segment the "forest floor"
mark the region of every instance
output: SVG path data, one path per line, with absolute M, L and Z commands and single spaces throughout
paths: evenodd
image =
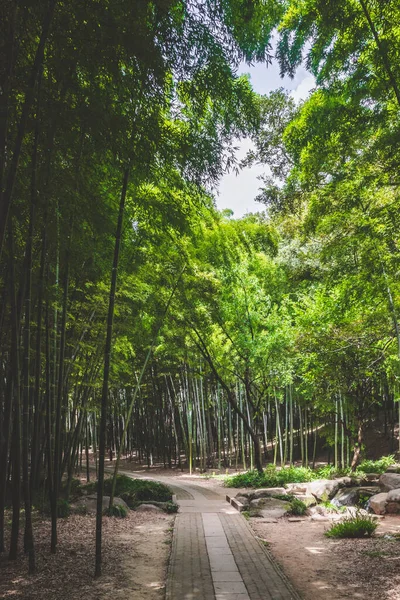
M 93 578 L 94 566 L 95 517 L 74 515 L 58 521 L 58 549 L 55 555 L 50 554 L 49 547 L 51 525 L 50 520 L 36 517 L 34 528 L 37 564 L 37 575 L 27 576 L 27 559 L 21 550 L 17 561 L 9 562 L 4 555 L 0 559 L 0 598 L 15 600 L 76 600 L 83 598 L 91 600 L 161 600 L 165 595 L 166 574 L 171 542 L 174 517 L 160 513 L 143 513 L 130 511 L 127 517 L 122 519 L 104 517 L 103 526 L 103 575 L 98 579 Z M 24 547 L 21 537 L 20 548 Z
M 259 519 L 249 519 L 254 532 L 265 544 L 295 588 L 305 600 L 348 600 L 349 598 L 375 600 L 400 600 L 400 515 L 381 518 L 374 538 L 364 539 L 346 539 L 338 540 L 327 538 L 324 534 L 330 523 L 305 520 L 290 522 L 284 518 L 280 519 L 275 523 L 266 523 Z M 191 475 L 186 471 L 156 467 L 149 469 L 126 462 L 122 468 L 141 476 L 157 479 L 158 476 L 169 479 L 172 485 L 179 486 L 179 481 L 186 482 L 208 488 L 221 494 L 234 491 L 223 488 L 222 478 L 205 476 L 198 473 Z M 223 475 L 225 471 L 219 473 L 217 468 L 213 473 Z M 241 490 L 235 489 L 235 495 Z

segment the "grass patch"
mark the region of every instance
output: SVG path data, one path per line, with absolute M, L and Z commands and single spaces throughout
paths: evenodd
M 360 538 L 371 537 L 378 525 L 374 519 L 368 516 L 363 516 L 357 513 L 354 517 L 350 517 L 345 519 L 339 523 L 333 524 L 329 530 L 325 532 L 325 536 L 333 538 Z

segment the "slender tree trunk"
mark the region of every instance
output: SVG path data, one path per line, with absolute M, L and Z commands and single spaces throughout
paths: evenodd
M 97 500 L 96 529 L 96 545 L 95 568 L 95 577 L 101 576 L 102 556 L 102 513 L 104 478 L 104 467 L 106 444 L 106 435 L 108 404 L 108 389 L 111 359 L 111 354 L 114 312 L 118 266 L 120 249 L 125 205 L 130 169 L 128 166 L 125 170 L 120 200 L 118 218 L 115 241 L 114 255 L 110 287 L 106 342 L 105 347 L 103 380 L 101 404 L 101 410 L 99 440 L 99 458 Z
M 12 476 L 12 524 L 9 557 L 10 560 L 16 560 L 18 552 L 18 544 L 20 517 L 20 494 L 21 472 L 21 443 L 20 402 L 20 380 L 18 331 L 19 329 L 18 323 L 14 265 L 14 244 L 13 237 L 12 222 L 10 222 L 9 231 L 10 265 L 10 286 L 11 308 L 11 364 L 13 407 L 13 432 L 11 448 Z

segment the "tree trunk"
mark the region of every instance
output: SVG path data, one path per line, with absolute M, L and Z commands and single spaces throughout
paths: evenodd
M 114 255 L 110 288 L 108 313 L 106 342 L 105 347 L 103 380 L 101 406 L 100 428 L 99 437 L 99 455 L 98 476 L 97 499 L 96 532 L 95 578 L 101 576 L 102 552 L 102 511 L 104 479 L 104 467 L 106 444 L 107 410 L 108 410 L 108 387 L 110 370 L 113 322 L 119 257 L 125 204 L 130 168 L 127 167 L 124 174 L 123 183 L 120 200 L 118 218 L 115 241 Z

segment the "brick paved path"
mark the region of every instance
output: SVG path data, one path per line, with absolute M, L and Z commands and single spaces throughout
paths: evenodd
M 166 600 L 300 600 L 298 595 L 291 587 L 289 583 L 263 547 L 258 542 L 244 518 L 216 493 L 191 484 L 178 485 L 173 482 L 180 506 L 180 511 L 176 518 L 166 591 Z M 159 478 L 167 483 L 168 478 Z

